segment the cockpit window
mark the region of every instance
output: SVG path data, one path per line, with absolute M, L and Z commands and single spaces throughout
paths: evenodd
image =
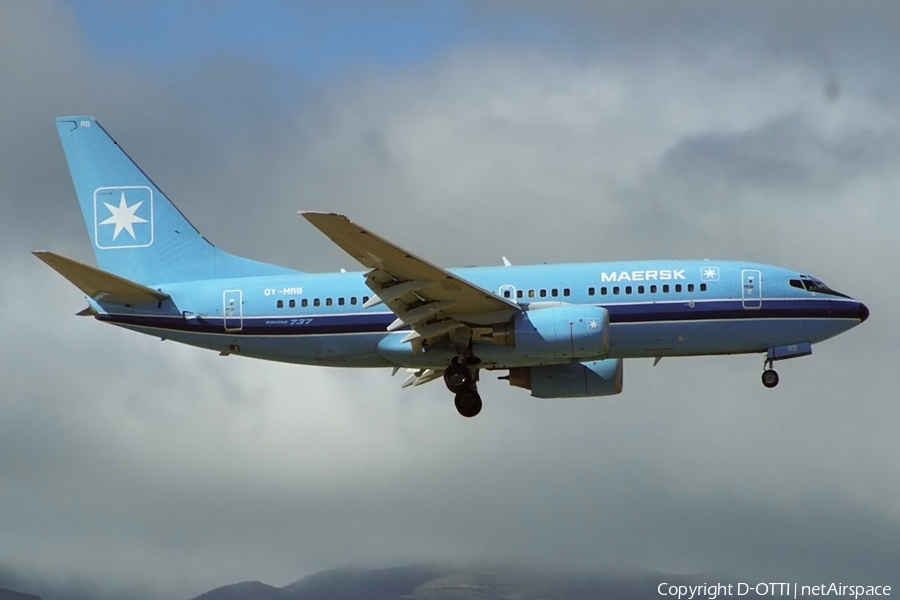
M 842 297 L 849 298 L 849 296 L 838 292 L 830 288 L 820 280 L 804 275 L 800 275 L 800 279 L 791 279 L 789 283 L 791 286 L 806 290 L 806 291 Z

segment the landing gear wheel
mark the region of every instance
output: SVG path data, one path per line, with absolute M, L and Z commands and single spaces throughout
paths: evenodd
M 779 377 L 776 371 L 770 369 L 766 369 L 762 375 L 762 382 L 765 387 L 769 388 L 773 388 L 778 385 L 779 381 Z
M 455 405 L 460 415 L 464 417 L 470 418 L 479 414 L 482 408 L 482 401 L 479 394 L 475 390 L 469 389 L 457 393 L 455 399 Z
M 463 392 L 472 388 L 473 384 L 473 377 L 469 369 L 464 365 L 454 361 L 448 366 L 444 372 L 444 381 L 449 391 L 458 394 Z

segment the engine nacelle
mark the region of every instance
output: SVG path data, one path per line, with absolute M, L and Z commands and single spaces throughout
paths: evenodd
M 529 389 L 533 397 L 542 398 L 574 398 L 613 395 L 622 392 L 623 378 L 623 361 L 619 359 L 606 359 L 579 363 L 535 367 L 511 368 L 509 374 L 509 383 L 514 386 Z
M 511 322 L 502 326 L 495 327 L 492 336 L 495 343 L 507 345 L 526 355 L 556 358 L 598 358 L 608 355 L 609 341 L 609 313 L 605 308 L 586 306 L 556 306 L 518 313 Z

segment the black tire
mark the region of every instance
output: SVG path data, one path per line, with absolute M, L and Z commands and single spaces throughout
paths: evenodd
M 459 414 L 466 418 L 470 418 L 479 414 L 482 408 L 482 401 L 479 394 L 474 390 L 465 390 L 456 394 L 455 401 L 455 405 Z
M 778 373 L 771 369 L 768 369 L 763 372 L 762 377 L 762 382 L 765 387 L 769 388 L 773 388 L 779 384 L 779 378 Z
M 458 394 L 471 389 L 473 386 L 473 378 L 471 373 L 467 367 L 457 362 L 452 362 L 443 373 L 444 381 L 448 389 L 453 393 Z

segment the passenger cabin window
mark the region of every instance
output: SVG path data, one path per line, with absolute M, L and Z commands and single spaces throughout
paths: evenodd
M 522 299 L 524 294 L 523 290 L 520 289 L 516 291 L 516 297 Z
M 369 297 L 367 296 L 363 296 L 362 298 L 362 302 L 364 305 L 367 301 L 368 303 Z
M 600 291 L 601 293 L 601 295 L 607 295 L 608 291 L 608 289 L 606 286 L 602 286 Z
M 682 285 L 680 284 L 676 284 L 675 287 L 675 291 L 676 293 L 680 293 L 682 290 Z
M 535 296 L 535 291 L 534 289 L 530 289 L 528 292 L 528 297 L 530 298 L 534 298 Z
M 655 284 L 650 286 L 650 293 L 657 293 L 657 284 L 656 286 Z
M 546 297 L 547 293 L 546 289 L 541 289 L 539 292 L 540 297 Z
M 291 308 L 295 308 L 296 306 L 296 300 L 294 299 L 290 299 L 289 302 L 289 307 Z
M 557 288 L 553 288 L 551 291 L 551 296 L 554 297 L 558 297 L 559 293 L 559 291 Z
M 344 297 L 339 297 L 338 300 L 338 304 L 339 306 L 343 306 L 345 303 L 345 301 Z
M 707 291 L 707 284 L 705 283 L 701 283 L 700 286 L 700 291 L 703 292 Z
M 618 286 L 614 286 L 612 289 L 614 295 L 618 295 L 620 292 L 620 287 Z
M 320 300 L 319 298 L 315 298 L 313 302 L 313 304 L 315 307 L 319 307 L 320 305 Z
M 589 287 L 588 290 L 588 295 L 590 296 L 594 296 L 595 294 L 595 288 L 593 287 Z
M 670 292 L 670 288 L 669 284 L 664 284 L 662 288 L 663 293 L 668 293 Z
M 510 298 L 511 296 L 511 290 L 507 289 L 504 289 L 503 292 L 503 297 L 506 298 Z
M 625 293 L 627 294 L 631 294 L 632 292 L 632 286 L 626 286 L 625 289 Z
M 326 299 L 326 306 L 332 306 L 333 303 L 332 298 L 330 298 L 330 297 Z
M 305 299 L 305 298 L 301 300 L 301 306 L 305 308 L 306 307 L 308 307 L 309 301 L 308 303 L 308 299 Z
M 278 300 L 276 304 L 277 308 L 279 308 L 280 309 L 284 307 L 284 303 L 283 300 Z
M 563 296 L 567 297 L 570 296 L 570 289 L 568 288 L 564 288 L 563 291 Z
M 350 304 L 355 306 L 357 303 L 357 297 L 354 296 L 350 298 Z
M 645 292 L 645 288 L 643 285 L 639 285 L 641 286 L 638 286 L 638 292 L 639 294 L 643 294 Z
M 690 292 L 694 292 L 695 286 L 693 283 L 687 285 L 687 291 Z

